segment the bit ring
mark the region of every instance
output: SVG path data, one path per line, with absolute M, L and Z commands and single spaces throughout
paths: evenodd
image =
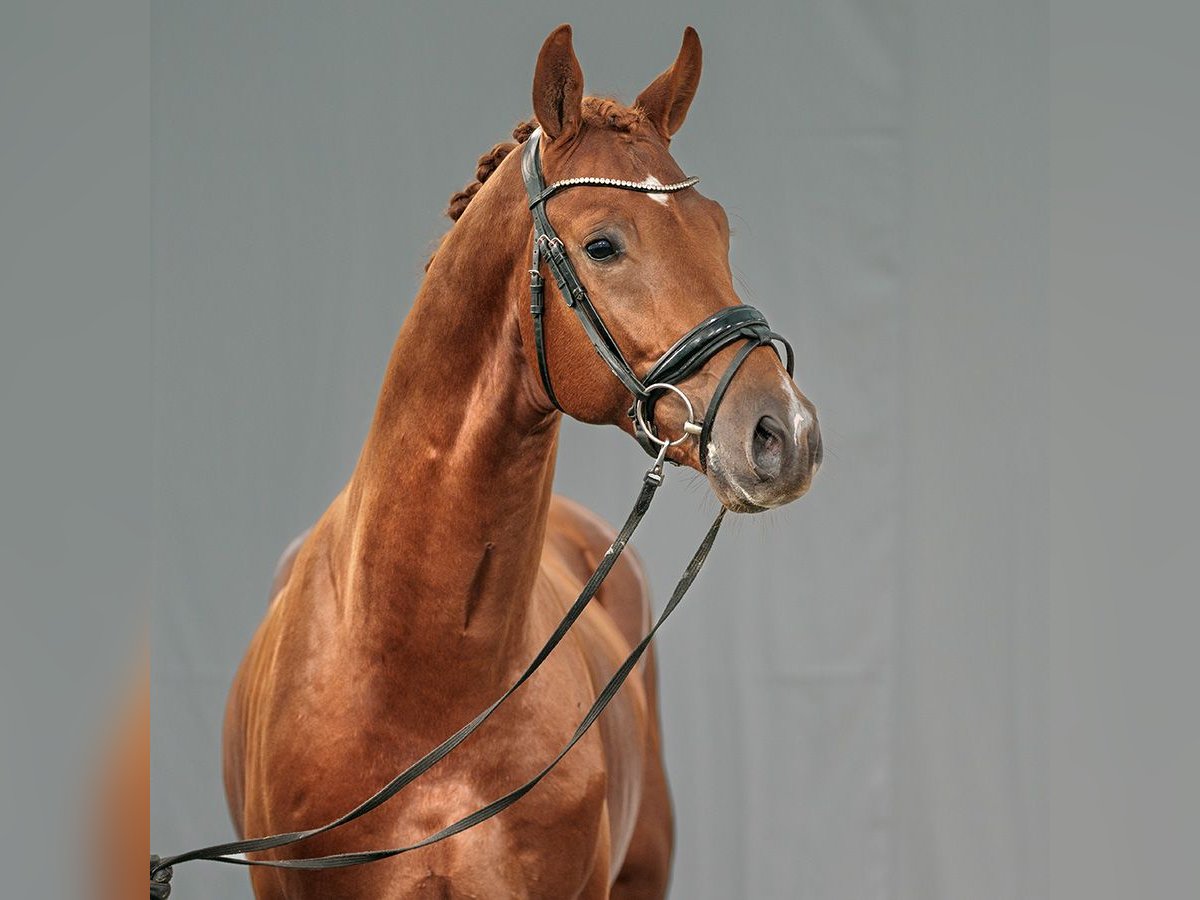
M 681 444 L 690 437 L 699 434 L 700 425 L 694 422 L 694 409 L 690 400 L 684 392 L 675 385 L 663 382 L 658 382 L 645 387 L 646 394 L 638 398 L 634 406 L 635 418 L 637 424 L 650 442 L 663 449 Z M 655 391 L 670 391 L 677 395 L 683 402 L 687 411 L 687 415 L 683 428 L 683 433 L 677 438 L 673 440 L 666 440 L 657 436 L 651 429 L 644 416 L 644 403 Z

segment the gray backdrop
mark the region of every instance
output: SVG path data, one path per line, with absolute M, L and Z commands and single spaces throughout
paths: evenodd
M 1116 899 L 1195 897 L 1200 879 L 1200 662 L 1195 577 L 1200 481 L 1196 476 L 1197 295 L 1200 6 L 1189 0 L 884 0 L 772 9 L 593 8 L 430 13 L 293 3 L 243 8 L 133 0 L 10 0 L 0 5 L 0 852 L 5 897 L 89 897 L 92 777 L 151 597 L 154 601 L 154 848 L 168 852 L 228 834 L 217 768 L 219 710 L 232 668 L 261 609 L 277 549 L 318 511 L 347 474 L 392 340 L 449 191 L 465 182 L 475 157 L 528 109 L 529 68 L 542 33 L 571 19 L 593 87 L 631 94 L 669 61 L 685 21 L 701 27 L 709 66 L 678 155 L 737 216 L 736 254 L 744 292 L 801 341 L 803 383 L 820 404 L 832 454 L 812 497 L 771 519 L 739 522 L 662 641 L 670 761 L 681 818 L 676 897 Z M 562 486 L 612 517 L 620 514 L 642 459 L 618 436 L 568 428 Z M 193 865 L 177 873 L 178 897 L 247 897 L 243 875 Z M 700 522 L 705 493 L 676 478 L 654 518 Z M 689 548 L 646 529 L 659 595 Z M 723 761 L 739 782 L 712 794 L 705 779 Z M 731 598 L 727 587 L 756 567 L 757 590 Z M 587 463 L 604 467 L 604 480 L 581 480 Z M 716 691 L 712 708 L 697 708 L 701 686 Z
M 312 517 L 346 476 L 423 251 L 444 225 L 435 214 L 483 150 L 528 109 L 529 66 L 544 31 L 570 18 L 593 86 L 632 93 L 669 61 L 685 21 L 700 26 L 708 71 L 678 154 L 739 217 L 735 246 L 744 291 L 802 342 L 802 379 L 820 405 L 833 453 L 812 496 L 768 521 L 741 521 L 662 640 L 670 762 L 682 821 L 676 896 L 1056 900 L 1196 897 L 1200 881 L 1200 661 L 1195 576 L 1200 480 L 1196 475 L 1197 295 L 1200 6 L 1189 0 L 863 0 L 798 8 L 593 8 L 436 14 L 291 3 L 254 8 L 125 0 L 7 0 L 0 5 L 0 853 L 5 897 L 90 897 L 91 779 L 152 596 L 155 658 L 154 848 L 169 851 L 229 834 L 218 787 L 218 713 L 232 668 L 263 606 L 269 570 L 281 544 Z M 562 486 L 614 517 L 642 460 L 617 436 L 569 428 Z M 193 865 L 177 873 L 178 897 L 247 897 L 242 875 Z M 646 529 L 659 594 L 689 548 Z M 696 513 L 707 501 L 677 478 L 654 517 Z M 703 780 L 721 760 L 741 781 L 712 796 Z M 725 588 L 758 564 L 759 590 L 731 600 Z M 587 462 L 606 467 L 603 481 L 580 480 Z M 718 691 L 712 709 L 698 709 L 698 687 Z
M 679 822 L 674 894 L 680 898 L 1023 898 L 1037 893 L 1045 827 L 1038 761 L 1043 614 L 1032 594 L 1044 571 L 1044 473 L 1037 432 L 1012 426 L 1036 407 L 1043 364 L 1046 74 L 1039 12 L 1025 1 L 943 17 L 943 3 L 886 1 L 757 4 L 660 4 L 435 6 L 162 2 L 152 9 L 151 213 L 155 308 L 155 638 L 173 651 L 156 657 L 152 823 L 157 848 L 190 846 L 228 836 L 218 749 L 224 694 L 264 606 L 272 565 L 287 541 L 310 524 L 347 478 L 366 429 L 392 340 L 419 282 L 426 253 L 449 223 L 440 216 L 450 193 L 470 179 L 476 157 L 528 113 L 533 60 L 547 30 L 569 18 L 590 92 L 631 98 L 673 59 L 684 24 L 696 24 L 704 43 L 704 78 L 675 155 L 731 213 L 738 290 L 796 342 L 799 384 L 817 404 L 829 453 L 811 496 L 772 515 L 731 523 L 697 589 L 660 641 L 667 755 Z M 568 423 L 559 457 L 557 489 L 619 521 L 645 461 L 623 434 Z M 637 542 L 661 601 L 714 506 L 701 482 L 676 474 Z M 188 896 L 245 896 L 245 872 L 197 867 L 186 871 Z
M 679 822 L 674 897 L 1019 898 L 1039 891 L 1046 826 L 1040 761 L 1044 608 L 1034 601 L 1044 570 L 1044 473 L 1035 426 L 1043 368 L 1046 142 L 1044 28 L 1036 4 L 1016 1 L 969 13 L 939 2 L 613 3 L 568 7 L 535 1 L 480 5 L 160 3 L 152 7 L 152 229 L 154 314 L 155 618 L 154 708 L 153 831 L 156 848 L 188 847 L 230 835 L 220 782 L 219 730 L 227 684 L 264 607 L 278 552 L 319 514 L 348 476 L 367 426 L 391 343 L 419 282 L 426 253 L 449 223 L 439 216 L 450 194 L 470 179 L 476 157 L 528 113 L 533 60 L 545 33 L 569 19 L 590 92 L 630 98 L 673 59 L 684 24 L 697 25 L 705 47 L 704 78 L 675 155 L 731 213 L 738 290 L 796 342 L 798 382 L 818 406 L 829 453 L 811 496 L 784 511 L 731 523 L 700 583 L 660 642 L 666 749 Z M 566 424 L 556 486 L 614 521 L 624 515 L 646 460 L 620 433 Z M 677 473 L 636 541 L 661 602 L 715 506 L 702 482 Z M 189 896 L 246 896 L 245 873 L 198 865 L 180 875 Z

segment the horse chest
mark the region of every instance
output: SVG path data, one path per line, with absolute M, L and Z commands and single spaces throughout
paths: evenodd
M 365 878 L 373 884 L 380 869 L 390 872 L 384 896 L 489 897 L 508 890 L 510 896 L 574 896 L 593 876 L 609 883 L 613 831 L 623 846 L 634 809 L 628 800 L 633 762 L 615 760 L 637 746 L 602 726 L 594 730 L 530 793 L 501 816 L 445 842 L 360 871 L 352 870 L 312 879 L 285 877 L 294 886 L 281 896 L 311 896 L 306 891 L 320 888 L 315 896 L 361 895 Z M 396 772 L 453 731 L 488 702 L 484 697 L 455 703 L 452 709 L 431 710 L 375 708 L 352 678 L 337 678 L 306 700 L 293 695 L 286 716 L 271 715 L 273 740 L 261 748 L 259 790 L 251 791 L 247 830 L 256 833 L 302 827 L 332 818 L 385 783 Z M 466 743 L 380 809 L 304 851 L 309 854 L 404 845 L 419 840 L 520 785 L 552 759 L 570 735 L 592 697 L 589 670 L 594 664 L 573 642 Z M 613 705 L 614 722 L 632 714 L 626 703 Z M 320 707 L 319 739 L 311 729 Z

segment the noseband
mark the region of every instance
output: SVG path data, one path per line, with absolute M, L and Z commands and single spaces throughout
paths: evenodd
M 762 345 L 782 344 L 785 350 L 787 372 L 793 374 L 794 356 L 790 342 L 771 330 L 764 315 L 753 307 L 741 304 L 720 309 L 682 336 L 639 378 L 602 320 L 546 213 L 548 198 L 573 187 L 599 187 L 653 194 L 674 193 L 691 188 L 700 180 L 696 176 L 668 185 L 638 183 L 626 180 L 590 176 L 569 178 L 546 185 L 540 161 L 540 127 L 527 138 L 522 153 L 522 173 L 533 218 L 533 242 L 529 306 L 533 322 L 538 366 L 542 384 L 553 406 L 562 410 L 551 381 L 545 342 L 544 307 L 544 282 L 540 268 L 544 257 L 567 306 L 573 310 L 599 356 L 635 399 L 628 412 L 639 444 L 652 456 L 663 458 L 667 447 L 682 442 L 689 434 L 698 438 L 701 467 L 707 468 L 707 451 L 716 414 L 731 380 L 752 351 Z M 745 342 L 719 380 L 700 424 L 692 421 L 692 405 L 677 385 L 700 369 L 722 349 L 738 341 Z M 683 398 L 689 412 L 683 435 L 671 442 L 659 436 L 654 420 L 655 403 L 663 391 L 673 391 Z

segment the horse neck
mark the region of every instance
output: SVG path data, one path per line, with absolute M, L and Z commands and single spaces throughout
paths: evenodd
M 402 653 L 406 671 L 431 671 L 444 679 L 447 659 L 501 676 L 502 664 L 523 645 L 527 611 L 540 560 L 552 483 L 559 417 L 544 408 L 522 347 L 518 316 L 527 302 L 529 227 L 519 175 L 509 158 L 474 199 L 439 249 L 392 351 L 374 420 L 345 497 L 346 524 L 340 544 L 344 578 L 339 590 L 357 645 L 375 656 Z

